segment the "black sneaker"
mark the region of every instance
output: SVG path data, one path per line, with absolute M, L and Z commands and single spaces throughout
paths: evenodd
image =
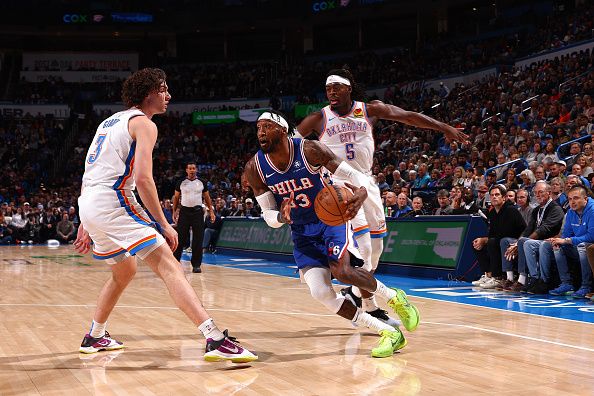
M 528 277 L 524 286 L 521 290 L 520 292 L 523 293 L 528 293 L 528 290 L 532 287 L 533 287 L 537 280 L 537 278 Z
M 340 290 L 340 292 L 344 297 L 352 302 L 356 307 L 361 308 L 362 304 L 362 302 L 361 297 L 357 297 L 352 291 L 352 286 L 350 286 Z
M 400 326 L 401 322 L 393 318 L 388 315 L 387 311 L 380 309 L 382 308 L 377 308 L 376 310 L 372 311 L 367 311 L 368 314 L 393 327 L 397 328 Z
M 548 294 L 549 288 L 548 289 L 548 284 L 541 279 L 537 279 L 532 286 L 532 287 L 528 289 L 527 293 L 530 294 L 537 294 L 535 295 L 544 294 Z

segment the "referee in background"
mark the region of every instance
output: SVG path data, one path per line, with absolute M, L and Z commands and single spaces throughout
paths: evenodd
M 215 219 L 215 214 L 211 199 L 206 187 L 206 183 L 197 178 L 197 167 L 195 162 L 189 162 L 186 167 L 187 178 L 177 184 L 173 201 L 173 212 L 174 220 L 177 225 L 177 229 L 179 241 L 178 247 L 174 253 L 175 258 L 180 261 L 183 249 L 187 246 L 189 239 L 191 226 L 193 232 L 191 265 L 192 263 L 193 273 L 200 273 L 203 253 L 202 246 L 204 231 L 204 209 L 203 202 L 207 205 L 212 222 L 214 223 Z

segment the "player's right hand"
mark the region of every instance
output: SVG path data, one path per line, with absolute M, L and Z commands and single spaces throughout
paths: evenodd
M 280 222 L 290 224 L 292 224 L 291 216 L 291 212 L 292 204 L 294 200 L 294 192 L 291 192 L 290 197 L 286 198 L 284 198 L 279 212 L 280 214 Z
M 349 183 L 344 182 L 344 185 L 353 191 L 353 196 L 345 202 L 347 207 L 345 213 L 346 216 L 349 220 L 355 217 L 361 207 L 363 203 L 368 197 L 367 190 L 363 187 L 357 187 Z
M 86 254 L 90 250 L 90 246 L 92 241 L 88 233 L 84 228 L 82 222 L 79 226 L 77 233 L 77 237 L 74 243 L 74 247 L 76 251 L 82 254 Z
M 165 238 L 169 246 L 173 252 L 175 251 L 178 245 L 178 236 L 177 231 L 170 225 L 168 224 L 163 227 L 162 228 L 162 234 Z

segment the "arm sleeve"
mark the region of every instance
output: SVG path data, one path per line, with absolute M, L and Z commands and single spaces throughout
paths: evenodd
M 359 187 L 364 187 L 369 191 L 370 183 L 370 178 L 366 176 L 349 165 L 344 161 L 342 161 L 334 173 L 334 175 L 338 178 L 349 180 L 354 186 Z
M 278 228 L 285 224 L 279 221 L 278 220 L 279 211 L 277 209 L 276 199 L 275 201 L 274 196 L 271 191 L 267 191 L 260 195 L 256 196 L 256 200 L 262 209 L 263 213 L 263 217 L 265 221 L 269 226 L 273 228 Z

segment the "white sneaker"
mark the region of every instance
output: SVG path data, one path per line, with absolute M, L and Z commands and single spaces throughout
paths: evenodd
M 485 274 L 483 274 L 479 279 L 472 282 L 472 285 L 475 286 L 480 286 L 481 283 L 485 283 L 491 277 L 489 277 Z
M 501 281 L 498 280 L 494 278 L 489 278 L 488 280 L 483 283 L 482 283 L 478 286 L 484 289 L 493 289 L 497 288 L 501 286 Z

